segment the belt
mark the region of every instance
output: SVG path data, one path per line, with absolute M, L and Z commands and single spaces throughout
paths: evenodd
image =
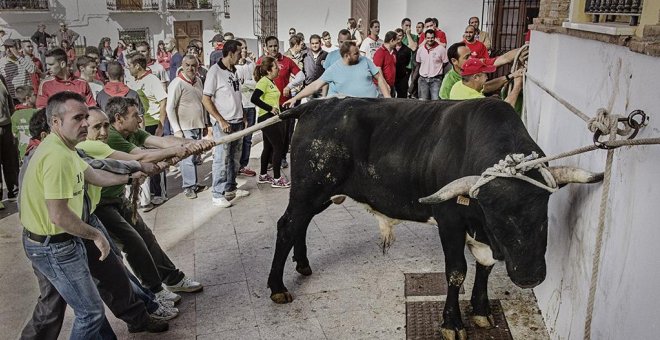
M 432 77 L 428 77 L 420 76 L 420 77 L 429 79 L 438 78 L 442 78 L 443 76 L 443 74 L 440 74 Z
M 24 234 L 27 238 L 36 242 L 43 243 L 50 237 L 49 243 L 59 243 L 63 242 L 68 241 L 75 238 L 75 236 L 67 233 L 63 233 L 54 235 L 45 236 L 32 233 L 26 229 L 23 230 Z

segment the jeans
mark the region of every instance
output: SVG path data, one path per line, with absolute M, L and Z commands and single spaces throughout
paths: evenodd
M 252 133 L 243 137 L 242 154 L 241 152 L 240 167 L 242 168 L 248 166 L 250 154 L 252 142 Z M 252 108 L 244 108 L 243 110 L 244 114 L 247 118 L 248 126 L 249 127 L 255 124 L 256 114 L 256 110 L 253 106 Z
M 132 211 L 131 204 L 125 197 L 102 201 L 97 207 L 95 213 L 107 228 L 109 234 L 126 255 L 126 259 L 136 275 L 145 287 L 156 293 L 162 290 L 162 283 L 169 285 L 174 285 L 182 280 L 185 275 L 179 271 L 159 245 L 153 233 L 138 214 L 136 223 L 132 223 Z
M 197 187 L 197 167 L 195 163 L 196 155 L 191 155 L 180 162 L 179 168 L 182 175 L 182 189 L 191 188 Z M 202 128 L 196 128 L 198 129 L 184 130 L 183 131 L 184 138 L 188 139 L 199 140 L 202 138 Z
M 213 198 L 221 198 L 227 192 L 235 191 L 237 187 L 236 178 L 240 165 L 241 152 L 243 143 L 241 139 L 232 142 L 219 145 L 215 147 L 212 168 L 212 190 Z M 229 134 L 222 131 L 219 122 L 213 123 L 213 136 L 216 141 Z M 244 122 L 238 123 L 230 123 L 230 133 L 241 131 L 244 127 Z
M 78 238 L 63 242 L 50 244 L 48 239 L 43 243 L 34 242 L 23 235 L 23 242 L 25 253 L 32 263 L 33 267 L 51 283 L 64 300 L 74 311 L 74 319 L 70 339 L 111 339 L 116 338 L 110 327 L 104 314 L 104 306 L 89 269 L 87 262 L 87 255 L 82 241 Z
M 442 82 L 443 76 L 431 77 L 426 77 L 420 76 L 418 80 L 418 91 L 419 99 L 426 100 L 439 100 L 439 90 Z

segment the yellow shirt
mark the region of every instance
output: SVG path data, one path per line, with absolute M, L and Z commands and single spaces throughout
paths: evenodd
M 53 235 L 65 232 L 59 227 L 54 225 L 50 220 L 46 204 L 46 199 L 67 199 L 69 208 L 78 216 L 82 217 L 83 205 L 84 171 L 89 167 L 77 154 L 74 150 L 70 150 L 56 134 L 51 133 L 43 141 L 36 150 L 30 161 L 26 170 L 21 189 L 19 218 L 23 226 L 31 232 L 41 235 Z
M 468 99 L 483 98 L 485 97 L 482 92 L 473 89 L 465 85 L 464 85 L 462 81 L 457 81 L 453 86 L 450 92 L 449 99 L 454 100 L 461 100 Z
M 80 143 L 75 147 L 82 150 L 87 154 L 87 155 L 95 159 L 104 159 L 110 156 L 110 155 L 116 151 L 108 146 L 108 145 L 101 141 L 95 141 L 87 140 Z M 101 192 L 102 188 L 92 185 L 88 185 L 87 192 L 90 199 L 91 206 L 90 207 L 90 214 L 94 212 L 96 207 L 100 200 L 101 196 Z
M 258 81 L 256 85 L 256 89 L 261 90 L 263 93 L 260 99 L 267 104 L 273 107 L 279 107 L 279 102 L 281 93 L 272 80 L 271 80 L 264 76 Z M 258 116 L 261 117 L 267 113 L 264 109 L 258 107 Z

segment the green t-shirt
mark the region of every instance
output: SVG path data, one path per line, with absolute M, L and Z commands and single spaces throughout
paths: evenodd
M 87 140 L 76 145 L 76 148 L 83 150 L 87 155 L 95 159 L 104 159 L 110 156 L 115 151 L 106 144 L 100 141 L 95 141 Z M 90 213 L 94 212 L 96 207 L 100 200 L 102 188 L 92 185 L 88 185 L 87 193 L 90 199 L 91 204 L 90 209 Z
M 462 81 L 458 81 L 451 89 L 449 99 L 454 100 L 461 100 L 468 99 L 483 98 L 485 97 L 482 92 L 473 89 L 463 84 Z
M 439 96 L 440 98 L 445 100 L 450 99 L 450 93 L 454 85 L 458 82 L 462 82 L 462 77 L 452 68 L 444 77 L 441 86 Z
M 260 99 L 267 104 L 273 107 L 279 107 L 279 99 L 281 94 L 279 90 L 274 83 L 274 82 L 266 77 L 262 77 L 257 83 L 255 89 L 261 90 L 263 93 Z M 268 112 L 263 109 L 258 107 L 258 116 L 263 116 Z
M 38 109 L 32 108 L 27 109 L 23 109 L 15 111 L 11 118 L 12 128 L 12 132 L 18 143 L 19 155 L 19 159 L 22 160 L 24 156 L 31 137 L 29 130 L 29 123 L 31 118 Z
M 138 147 L 143 147 L 147 139 L 151 135 L 147 132 L 141 129 L 139 129 L 134 133 L 130 135 L 126 138 L 119 133 L 111 124 L 108 131 L 108 137 L 107 144 L 111 149 L 124 152 L 129 153 L 134 149 Z M 124 185 L 118 185 L 116 186 L 106 187 L 102 188 L 101 194 L 101 198 L 105 198 L 109 199 L 114 198 L 121 198 L 124 194 Z M 90 156 L 94 156 L 90 154 Z
M 45 200 L 67 199 L 69 208 L 78 216 L 82 218 L 83 206 L 84 172 L 88 166 L 77 154 L 75 150 L 70 150 L 56 134 L 51 133 L 42 141 L 32 157 L 25 171 L 21 188 L 19 217 L 22 225 L 29 231 L 39 235 L 53 235 L 63 233 L 62 229 L 51 222 Z
M 414 68 L 414 64 L 416 59 L 416 51 L 415 51 L 411 53 L 412 56 L 410 61 L 406 68 L 411 70 Z M 406 34 L 404 34 L 402 39 L 402 43 L 407 46 L 409 47 L 409 44 L 408 39 Z M 412 40 L 417 43 L 419 39 L 418 35 L 413 34 L 411 33 Z

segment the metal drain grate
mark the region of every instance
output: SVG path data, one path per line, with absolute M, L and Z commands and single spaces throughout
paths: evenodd
M 442 339 L 440 328 L 442 323 L 442 313 L 445 302 L 441 301 L 425 301 L 421 302 L 406 302 L 406 336 L 408 340 L 429 340 Z M 469 319 L 470 305 L 470 301 L 458 301 L 462 312 L 463 321 L 469 340 L 513 340 L 499 300 L 490 300 L 490 306 L 495 321 L 496 327 L 489 329 L 476 328 Z
M 405 273 L 405 296 L 432 296 L 447 295 L 448 287 L 446 280 L 445 273 L 443 272 L 431 272 L 429 273 Z M 463 294 L 465 289 L 461 286 L 459 293 Z

